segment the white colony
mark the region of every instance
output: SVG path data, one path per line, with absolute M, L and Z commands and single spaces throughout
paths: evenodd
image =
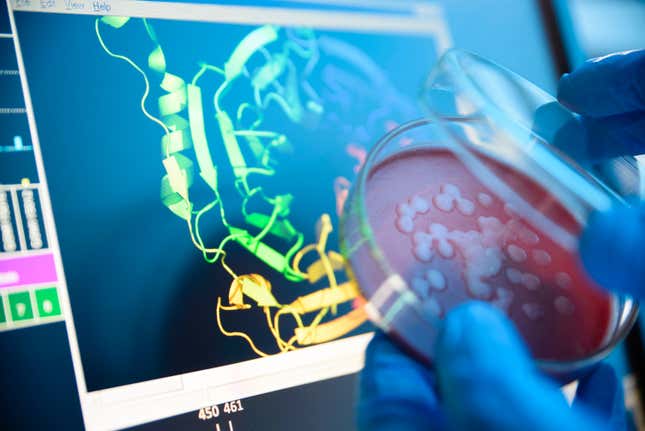
M 575 306 L 567 297 L 563 296 L 559 296 L 555 298 L 554 303 L 555 309 L 561 314 L 568 316 L 573 314 L 575 310 Z
M 410 216 L 404 215 L 397 218 L 396 222 L 396 226 L 397 228 L 400 232 L 405 234 L 413 232 L 414 228 L 414 221 L 412 217 Z
M 428 262 L 432 260 L 433 254 L 430 243 L 421 243 L 416 245 L 414 249 L 414 254 L 417 259 L 422 262 Z
M 459 200 L 461 196 L 461 193 L 458 187 L 452 184 L 445 184 L 440 187 L 441 193 L 437 195 L 433 198 L 433 202 L 438 209 L 445 212 L 450 212 L 454 207 L 455 201 Z
M 441 192 L 450 195 L 454 197 L 460 197 L 461 193 L 459 187 L 455 185 L 451 184 L 448 183 L 441 186 Z
M 541 280 L 537 276 L 533 274 L 528 272 L 524 273 L 519 270 L 515 268 L 510 267 L 505 270 L 506 277 L 510 283 L 515 284 L 521 284 L 525 287 L 530 290 L 536 290 L 540 286 Z
M 473 215 L 475 210 L 475 206 L 473 202 L 467 199 L 463 198 L 459 199 L 457 199 L 457 210 L 462 214 L 466 216 L 468 216 Z
M 511 260 L 515 262 L 524 262 L 527 258 L 527 253 L 524 249 L 513 244 L 511 244 L 507 246 L 507 253 Z
M 420 231 L 416 231 L 413 236 L 413 240 L 415 244 L 426 243 L 431 243 L 432 239 L 431 235 L 425 232 Z
M 416 195 L 411 199 L 410 204 L 414 210 L 418 213 L 422 213 L 423 214 L 428 212 L 430 208 L 430 206 L 429 202 L 425 199 L 417 195 Z
M 469 216 L 474 214 L 475 210 L 475 204 L 471 201 L 461 196 L 461 192 L 458 187 L 452 184 L 445 184 L 441 186 L 441 193 L 437 195 L 433 198 L 433 202 L 438 209 L 445 212 L 451 212 L 455 207 L 455 203 L 457 209 L 462 215 Z
M 414 232 L 414 218 L 417 213 L 427 213 L 430 208 L 429 202 L 425 199 L 417 195 L 415 195 L 405 203 L 397 204 L 396 211 L 397 215 L 396 226 L 399 231 L 404 234 L 408 234 Z
M 448 259 L 453 257 L 454 255 L 454 248 L 451 243 L 446 240 L 447 239 L 442 239 L 438 241 L 437 247 L 439 254 L 443 257 Z
M 530 290 L 536 290 L 539 288 L 541 280 L 535 275 L 530 273 L 523 273 L 521 282 L 523 286 Z
M 508 280 L 513 284 L 517 284 L 521 283 L 522 277 L 522 272 L 515 268 L 510 267 L 506 269 L 505 273 Z
M 430 235 L 433 240 L 437 242 L 437 250 L 442 257 L 447 258 L 452 258 L 454 255 L 454 248 L 448 240 L 450 239 L 450 232 L 446 226 L 437 223 L 433 223 L 430 227 Z
M 482 232 L 486 232 L 486 235 L 482 239 L 483 246 L 488 247 L 499 247 L 500 245 L 508 234 L 507 225 L 502 224 L 498 218 L 494 217 L 486 217 L 482 216 L 477 219 L 478 224 Z
M 536 320 L 542 317 L 544 313 L 543 307 L 539 304 L 535 303 L 526 303 L 522 305 L 522 309 L 525 315 L 531 320 Z
M 481 257 L 482 262 L 482 270 L 489 276 L 497 274 L 501 268 L 502 262 L 502 257 L 500 249 L 490 248 L 485 248 Z
M 539 243 L 539 237 L 536 233 L 529 229 L 525 227 L 523 227 L 518 231 L 519 240 L 524 243 L 524 244 L 533 246 Z
M 535 250 L 533 250 L 532 255 L 533 259 L 537 264 L 541 266 L 545 266 L 549 265 L 552 261 L 551 255 L 547 252 L 543 250 L 539 249 Z
M 559 272 L 555 274 L 555 281 L 557 285 L 561 288 L 565 289 L 569 287 L 571 283 L 571 278 L 567 273 L 561 272 Z
M 478 194 L 477 199 L 480 204 L 485 207 L 490 207 L 493 202 L 493 198 L 488 194 L 483 192 Z
M 430 269 L 426 271 L 426 278 L 429 283 L 430 287 L 436 290 L 444 290 L 446 287 L 446 281 L 444 275 L 439 271 L 435 269 Z
M 414 254 L 417 259 L 422 262 L 428 262 L 432 259 L 434 254 L 432 250 L 432 238 L 429 234 L 422 232 L 418 231 L 413 234 L 413 241 L 415 245 L 414 250 Z
M 430 284 L 425 278 L 418 276 L 412 278 L 411 285 L 412 289 L 422 298 L 426 298 L 428 295 L 428 291 Z
M 446 194 L 436 195 L 433 199 L 434 205 L 440 210 L 446 212 L 450 212 L 454 207 L 454 197 Z
M 413 234 L 414 255 L 421 262 L 429 262 L 433 259 L 435 252 L 447 259 L 454 257 L 457 251 L 464 257 L 464 276 L 468 293 L 478 299 L 491 299 L 502 308 L 508 308 L 512 300 L 512 292 L 507 289 L 497 288 L 497 295 L 493 298 L 494 289 L 486 279 L 499 273 L 505 258 L 501 245 L 513 241 L 530 246 L 536 245 L 540 240 L 539 236 L 519 220 L 512 205 L 506 204 L 503 209 L 512 218 L 504 224 L 499 218 L 483 216 L 476 218 L 480 231 L 472 230 L 468 231 L 450 230 L 443 224 L 432 223 L 428 232 L 419 231 L 414 232 L 414 218 L 416 214 L 429 212 L 431 203 L 419 195 L 415 195 L 406 202 L 397 206 L 397 229 L 406 234 Z M 452 184 L 441 185 L 441 192 L 431 200 L 440 211 L 449 212 L 456 208 L 462 215 L 473 215 L 475 211 L 475 202 L 462 197 L 459 188 Z M 506 278 L 513 284 L 520 284 L 531 290 L 538 289 L 542 280 L 532 273 L 524 273 L 515 268 L 506 268 Z M 416 289 L 427 290 L 428 286 L 438 290 L 446 289 L 445 277 L 438 270 L 427 270 L 425 279 L 418 278 L 412 281 Z M 514 262 L 519 263 L 528 260 L 528 251 L 518 245 L 511 244 L 506 247 L 507 256 Z M 551 262 L 551 257 L 545 250 L 534 250 L 532 256 L 536 263 L 545 266 Z M 538 304 L 525 304 L 525 313 L 536 318 L 540 316 L 542 311 Z M 493 204 L 493 198 L 485 193 L 478 193 L 477 202 L 487 207 Z M 560 284 L 567 284 L 564 275 L 559 276 Z
M 472 231 L 465 232 L 456 230 L 450 233 L 450 237 L 452 241 L 460 251 L 464 258 L 465 263 L 464 276 L 469 293 L 474 297 L 480 299 L 489 299 L 492 293 L 492 287 L 482 279 L 493 276 L 500 271 L 503 260 L 502 252 L 495 237 L 501 232 L 498 228 L 499 226 L 494 222 L 495 218 L 485 218 L 481 217 L 478 219 L 482 232 Z
M 482 299 L 489 299 L 491 292 L 491 288 L 489 284 L 483 280 L 496 274 L 500 271 L 502 262 L 501 249 L 484 248 L 479 245 L 475 245 L 465 251 L 465 255 L 470 257 L 470 261 L 466 265 L 465 276 L 469 291 L 475 298 Z
M 412 217 L 414 216 L 416 211 L 415 211 L 413 207 L 407 203 L 402 203 L 397 206 L 396 210 L 399 216 L 408 216 Z
M 494 289 L 484 279 L 495 275 L 500 271 L 504 257 L 500 246 L 501 240 L 505 234 L 505 226 L 497 219 L 493 217 L 479 217 L 478 222 L 481 228 L 481 232 L 472 230 L 466 232 L 457 230 L 451 231 L 444 225 L 437 223 L 430 224 L 429 232 L 416 232 L 413 237 L 415 246 L 414 253 L 418 260 L 425 262 L 432 260 L 432 249 L 436 250 L 444 258 L 452 258 L 458 249 L 465 260 L 464 276 L 469 294 L 477 299 L 490 299 Z
M 450 232 L 447 227 L 441 224 L 437 223 L 432 223 L 430 226 L 430 235 L 434 238 L 439 239 L 443 239 L 447 238 Z

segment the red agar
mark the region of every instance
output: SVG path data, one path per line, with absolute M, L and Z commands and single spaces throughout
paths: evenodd
M 426 311 L 441 317 L 450 309 L 468 300 L 487 300 L 501 309 L 513 320 L 536 358 L 551 360 L 573 360 L 590 355 L 603 346 L 610 331 L 614 312 L 610 295 L 600 289 L 586 276 L 577 256 L 554 242 L 549 236 L 518 216 L 513 209 L 488 189 L 451 153 L 445 150 L 409 150 L 394 155 L 374 167 L 369 175 L 366 186 L 366 208 L 375 238 L 390 264 L 422 300 Z M 565 208 L 548 192 L 526 176 L 496 162 L 486 161 L 488 167 L 554 223 L 576 236 L 580 227 Z M 354 272 L 374 271 L 359 253 L 351 263 Z M 363 273 L 361 279 L 374 278 Z

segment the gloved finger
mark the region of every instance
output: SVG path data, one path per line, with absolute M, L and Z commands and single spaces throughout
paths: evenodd
M 622 431 L 626 429 L 626 412 L 622 386 L 613 368 L 607 364 L 601 364 L 588 375 L 580 379 L 574 400 L 573 407 L 587 410 L 596 417 L 596 421 L 608 430 Z
M 558 90 L 558 98 L 561 103 L 579 114 L 594 117 L 614 116 L 620 114 L 645 110 L 645 54 L 645 50 L 618 53 L 595 59 L 589 60 L 573 72 L 565 75 L 560 79 Z
M 593 431 L 597 426 L 584 416 L 571 409 L 556 385 L 542 377 L 537 371 L 521 339 L 509 319 L 489 305 L 481 303 L 467 303 L 449 313 L 438 339 L 436 365 L 440 391 L 449 423 L 455 424 L 457 429 L 474 430 L 482 429 L 538 431 L 584 429 Z
M 359 398 L 357 412 L 358 429 L 379 431 L 394 430 L 410 431 L 415 430 L 443 430 L 443 416 L 440 410 L 435 388 L 435 380 L 431 370 L 408 356 L 397 347 L 382 332 L 377 332 L 367 348 L 365 359 L 365 365 L 360 377 Z
M 577 115 L 565 109 L 559 104 L 554 102 L 539 106 L 534 115 L 532 129 L 535 133 L 551 143 L 577 161 L 597 161 L 622 155 L 633 155 L 645 152 L 645 111 L 627 113 L 608 117 L 596 118 Z
M 645 111 L 640 112 L 633 112 L 624 114 L 601 118 L 584 117 L 580 120 L 585 131 L 586 146 L 588 155 L 586 159 L 595 161 L 622 155 L 636 155 L 645 152 Z
M 599 284 L 607 289 L 628 294 L 638 298 L 645 298 L 645 255 L 642 250 L 645 239 L 645 205 L 639 203 L 632 207 L 619 206 L 605 212 L 596 212 L 591 215 L 580 239 L 579 248 L 581 259 L 588 274 Z

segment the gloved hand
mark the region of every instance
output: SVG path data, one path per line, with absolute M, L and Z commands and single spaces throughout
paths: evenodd
M 616 54 L 587 62 L 572 74 L 564 75 L 560 81 L 558 96 L 561 103 L 581 115 L 581 119 L 587 135 L 587 152 L 590 158 L 598 159 L 620 155 L 632 155 L 645 153 L 645 50 Z M 645 206 L 638 201 L 630 208 L 617 208 L 605 213 L 597 213 L 592 216 L 580 242 L 580 253 L 586 269 L 597 282 L 606 288 L 640 297 L 645 297 L 645 255 L 642 251 L 645 240 Z
M 409 357 L 395 346 L 383 333 L 377 333 L 367 348 L 365 366 L 360 379 L 360 397 L 357 409 L 358 429 L 371 431 L 454 430 L 506 430 L 538 431 L 585 430 L 625 430 L 625 415 L 622 387 L 612 368 L 602 364 L 580 382 L 572 409 L 568 404 L 556 385 L 540 375 L 512 323 L 496 309 L 484 303 L 472 302 L 458 307 L 448 314 L 436 344 L 436 366 L 433 370 Z
M 610 366 L 602 364 L 580 381 L 573 405 L 569 407 L 557 386 L 539 373 L 511 322 L 497 310 L 484 303 L 469 303 L 452 310 L 446 317 L 435 347 L 435 369 L 430 369 L 409 357 L 390 342 L 384 334 L 377 333 L 367 349 L 365 367 L 362 373 L 357 418 L 360 430 L 521 430 L 525 431 L 570 430 L 623 430 L 626 426 L 622 386 Z M 588 135 L 586 153 L 595 159 L 618 155 L 645 152 L 645 50 L 589 61 L 577 71 L 562 78 L 559 89 L 559 101 L 580 114 Z M 645 296 L 645 259 L 641 249 L 645 243 L 645 208 L 637 205 L 630 209 L 615 209 L 606 213 L 593 215 L 581 239 L 580 250 L 584 264 L 592 276 L 604 286 L 640 297 Z

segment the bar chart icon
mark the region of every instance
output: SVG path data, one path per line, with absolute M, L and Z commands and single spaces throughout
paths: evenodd
M 24 144 L 22 136 L 16 134 L 13 138 L 13 145 L 8 145 L 0 146 L 0 152 L 23 152 L 32 151 L 33 147 L 30 145 L 26 145 Z
M 11 185 L 0 185 L 0 252 L 19 252 L 48 249 L 48 244 L 39 199 L 39 186 L 25 179 L 21 184 Z

